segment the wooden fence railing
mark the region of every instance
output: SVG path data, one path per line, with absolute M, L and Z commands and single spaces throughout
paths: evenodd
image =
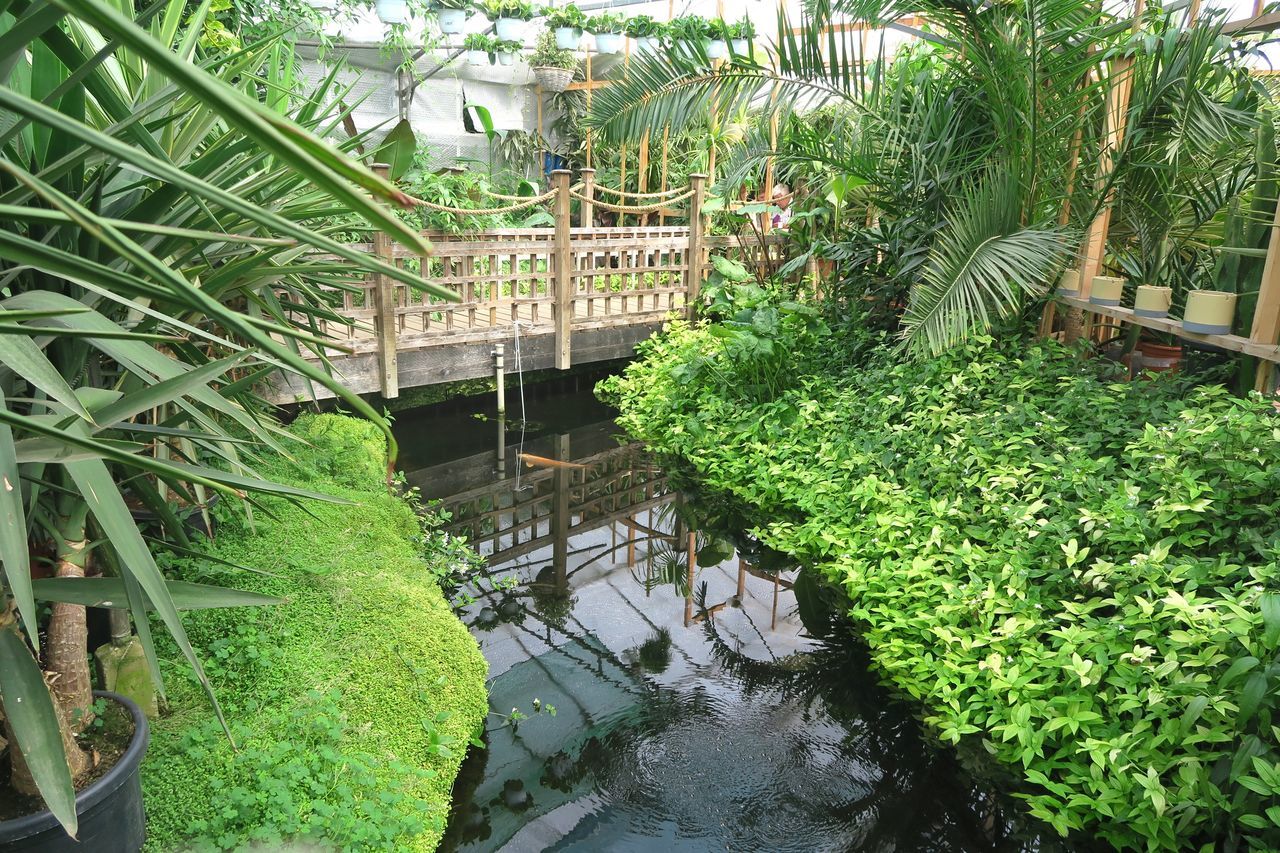
M 328 324 L 321 330 L 354 353 L 377 352 L 382 395 L 392 397 L 399 392 L 396 352 L 446 343 L 493 340 L 511 334 L 517 325 L 521 332 L 556 335 L 556 367 L 570 367 L 574 329 L 654 322 L 674 312 L 685 312 L 696 301 L 713 253 L 735 257 L 750 265 L 778 263 L 786 243 L 785 236 L 776 234 L 760 239 L 704 235 L 701 214 L 703 180 L 696 176 L 690 189 L 674 197 L 687 199 L 692 226 L 596 227 L 592 223 L 596 205 L 590 186 L 570 187 L 568 172 L 555 172 L 551 202 L 556 217 L 554 226 L 489 230 L 468 234 L 424 232 L 433 245 L 430 255 L 415 254 L 380 236 L 365 249 L 456 293 L 460 301 L 450 302 L 381 275 L 372 275 L 343 293 L 339 313 L 347 323 Z M 580 222 L 576 227 L 570 219 L 570 198 L 578 198 Z

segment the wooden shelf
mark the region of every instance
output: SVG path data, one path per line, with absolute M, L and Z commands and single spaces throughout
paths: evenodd
M 1280 346 L 1259 343 L 1238 335 L 1208 335 L 1185 331 L 1179 320 L 1168 318 L 1157 319 L 1138 316 L 1129 308 L 1098 305 L 1082 299 L 1058 295 L 1056 299 L 1066 305 L 1116 320 L 1175 335 L 1185 339 L 1253 356 L 1274 363 L 1280 363 Z

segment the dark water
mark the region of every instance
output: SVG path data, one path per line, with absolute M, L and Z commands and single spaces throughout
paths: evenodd
M 491 667 L 491 709 L 484 749 L 472 749 L 455 788 L 455 806 L 443 848 L 449 850 L 666 851 L 962 851 L 1050 849 L 1017 820 L 1017 810 L 964 772 L 949 752 L 928 745 L 908 706 L 895 701 L 877 684 L 860 649 L 844 631 L 820 640 L 812 584 L 763 555 L 732 530 L 708 533 L 708 510 L 670 487 L 664 473 L 623 437 L 584 380 L 580 389 L 527 398 L 529 429 L 498 422 L 489 399 L 400 415 L 397 425 L 407 477 L 453 514 L 452 529 L 470 537 L 489 565 L 467 590 L 474 599 L 463 612 Z M 690 529 L 696 565 L 689 580 Z M 528 718 L 509 723 L 513 707 Z M 516 467 L 520 452 L 537 458 Z

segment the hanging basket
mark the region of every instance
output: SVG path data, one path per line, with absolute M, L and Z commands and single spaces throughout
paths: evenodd
M 560 93 L 565 91 L 571 83 L 574 76 L 574 70 L 554 67 L 537 67 L 533 69 L 537 83 L 545 92 Z

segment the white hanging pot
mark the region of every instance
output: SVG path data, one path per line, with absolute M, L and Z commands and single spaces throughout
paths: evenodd
M 1214 291 L 1197 290 L 1188 293 L 1182 328 L 1186 331 L 1203 334 L 1229 334 L 1232 326 L 1237 298 L 1237 294 Z
M 583 34 L 581 29 L 572 27 L 557 27 L 554 32 L 557 48 L 563 50 L 577 50 Z
M 722 39 L 717 39 L 713 40 L 704 40 L 704 48 L 709 59 L 723 59 L 727 57 L 729 52 L 729 47 L 728 42 Z
M 1141 285 L 1136 288 L 1134 307 L 1134 315 L 1151 318 L 1166 318 L 1171 305 L 1172 293 L 1172 288 L 1148 285 Z
M 495 23 L 497 39 L 505 41 L 523 41 L 528 24 L 528 21 L 516 18 L 500 17 Z
M 463 9 L 439 9 L 437 15 L 438 24 L 442 34 L 458 34 L 463 32 L 467 16 L 467 11 Z
M 659 48 L 659 41 L 655 38 L 646 36 L 644 37 L 639 37 L 635 39 L 637 51 L 645 53 L 656 53 Z
M 405 22 L 408 12 L 408 5 L 406 0 L 375 0 L 375 10 L 378 17 L 384 24 L 400 24 Z
M 745 38 L 736 38 L 731 40 L 732 51 L 734 55 L 744 57 L 748 56 L 750 51 L 749 40 Z
M 1096 276 L 1093 280 L 1089 301 L 1093 304 L 1108 306 L 1119 306 L 1122 297 L 1125 278 L 1106 276 Z
M 618 54 L 623 50 L 625 37 L 622 33 L 597 33 L 594 34 L 596 50 L 599 54 L 608 55 Z
M 469 49 L 465 51 L 466 62 L 471 65 L 479 65 L 490 64 L 489 55 L 486 51 Z
M 505 66 L 510 66 L 514 65 L 516 54 L 511 52 L 499 52 L 497 56 L 499 64 Z
M 1063 272 L 1057 288 L 1057 293 L 1063 296 L 1078 297 L 1080 289 L 1080 276 L 1078 271 L 1074 269 L 1068 269 Z

